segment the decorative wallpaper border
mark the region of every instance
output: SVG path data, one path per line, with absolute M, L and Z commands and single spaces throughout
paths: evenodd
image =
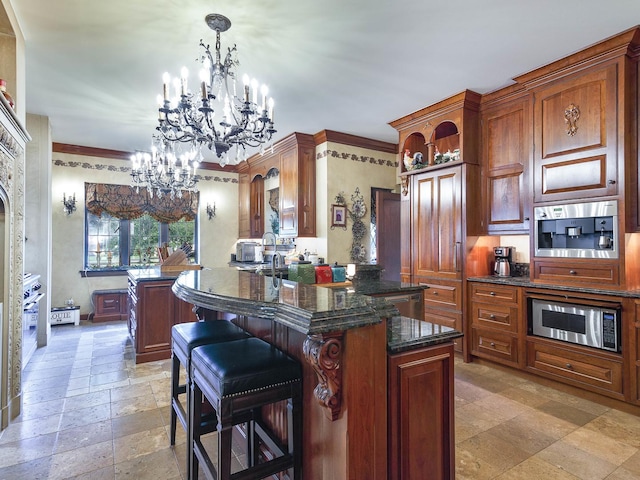
M 384 159 L 371 157 L 348 152 L 340 152 L 335 150 L 328 149 L 316 153 L 316 159 L 319 159 L 327 157 L 337 158 L 341 158 L 345 160 L 350 160 L 355 162 L 368 163 L 372 165 L 397 168 L 398 166 L 398 161 L 396 160 Z
M 53 166 L 75 168 L 79 167 L 85 169 L 92 170 L 113 172 L 130 174 L 131 170 L 130 166 L 119 166 L 79 161 L 65 161 L 57 159 L 53 159 Z M 238 178 L 226 177 L 221 177 L 217 175 L 204 175 L 198 174 L 197 176 L 199 181 L 211 181 L 216 182 L 238 184 Z

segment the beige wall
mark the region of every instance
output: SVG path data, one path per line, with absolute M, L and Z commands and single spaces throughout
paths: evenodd
M 55 306 L 63 305 L 71 297 L 80 308 L 81 315 L 91 313 L 91 292 L 98 289 L 127 288 L 126 276 L 81 278 L 80 272 L 83 268 L 84 210 L 84 182 L 99 182 L 130 185 L 129 165 L 127 161 L 67 154 L 54 153 L 52 173 L 52 230 L 53 246 L 52 251 L 53 263 L 52 267 L 51 304 Z M 198 184 L 200 194 L 200 204 L 199 217 L 201 254 L 199 263 L 206 267 L 226 266 L 230 254 L 234 249 L 238 228 L 237 174 L 201 170 L 197 173 L 203 178 Z M 70 216 L 65 215 L 62 208 L 63 193 L 67 195 L 76 194 L 78 210 Z M 205 211 L 207 202 L 216 206 L 216 217 L 209 221 Z
M 336 195 L 343 192 L 349 208 L 351 205 L 351 196 L 358 187 L 367 207 L 367 215 L 362 219 L 368 230 L 370 223 L 370 188 L 374 187 L 396 189 L 398 182 L 396 172 L 397 158 L 395 154 L 329 142 L 316 146 L 317 203 L 316 207 L 317 221 L 317 239 L 298 239 L 298 249 L 303 251 L 308 243 L 310 252 L 314 250 L 329 263 L 337 262 L 343 264 L 350 262 L 350 249 L 352 242 L 351 221 L 347 219 L 347 230 L 336 228 L 331 230 L 331 206 L 335 201 Z M 367 249 L 367 260 L 371 259 L 371 252 L 369 248 L 370 238 L 368 232 L 363 241 Z

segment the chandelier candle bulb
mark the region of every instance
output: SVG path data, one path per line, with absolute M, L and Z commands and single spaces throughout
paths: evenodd
M 250 87 L 250 80 L 249 76 L 245 74 L 243 77 L 244 91 L 244 100 L 247 104 L 249 101 L 250 95 L 249 91 Z
M 252 95 L 253 97 L 252 99 L 253 103 L 257 105 L 258 99 L 258 82 L 255 78 L 251 80 Z
M 169 100 L 169 90 L 170 76 L 168 72 L 163 73 L 163 98 L 165 102 Z
M 273 117 L 274 105 L 274 101 L 272 97 L 270 97 L 268 103 L 269 111 L 268 116 L 270 120 L 271 123 L 273 123 Z
M 261 87 L 261 92 L 263 100 L 262 103 L 262 110 L 266 112 L 267 110 L 267 100 L 268 88 L 267 86 L 263 84 Z

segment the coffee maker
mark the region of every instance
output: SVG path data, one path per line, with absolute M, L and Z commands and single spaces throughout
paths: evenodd
M 513 258 L 515 257 L 515 248 L 506 246 L 499 246 L 494 248 L 494 254 L 495 258 L 494 265 L 494 275 L 502 277 L 507 277 L 511 276 L 511 270 Z

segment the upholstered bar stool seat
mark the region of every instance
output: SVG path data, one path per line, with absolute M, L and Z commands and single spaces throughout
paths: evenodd
M 192 391 L 190 409 L 194 419 L 200 418 L 204 396 L 216 411 L 218 438 L 217 466 L 215 467 L 201 440 L 203 430 L 198 422 L 193 421 L 191 466 L 192 478 L 197 480 L 199 465 L 204 470 L 208 478 L 243 480 L 264 478 L 289 469 L 289 478 L 299 479 L 301 462 L 302 394 L 302 370 L 299 362 L 263 340 L 254 337 L 228 342 L 201 346 L 193 349 L 191 368 Z M 286 447 L 262 421 L 261 406 L 287 400 L 286 419 Z M 247 440 L 247 468 L 231 475 L 232 443 L 232 433 L 234 425 L 246 424 Z M 260 456 L 261 448 L 268 450 L 270 460 Z
M 214 320 L 212 321 L 191 322 L 178 324 L 172 327 L 172 367 L 171 394 L 172 400 L 170 440 L 170 445 L 175 445 L 177 419 L 179 419 L 187 433 L 187 439 L 190 439 L 188 404 L 188 400 L 182 404 L 179 395 L 187 393 L 190 377 L 191 351 L 196 347 L 202 345 L 235 340 L 250 337 L 248 333 L 227 320 Z M 179 380 L 181 364 L 186 369 L 186 384 L 180 384 Z

